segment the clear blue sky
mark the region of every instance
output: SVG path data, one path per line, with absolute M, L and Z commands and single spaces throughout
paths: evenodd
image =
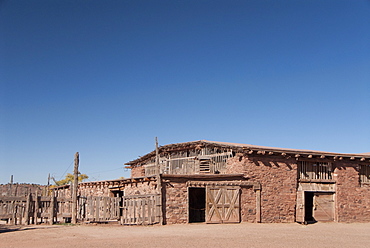
M 0 0 L 0 183 L 7 183 L 13 174 L 15 182 L 46 183 L 49 172 L 59 181 L 67 170 L 72 173 L 74 152 L 80 152 L 80 171 L 89 175 L 91 180 L 106 180 L 129 176 L 129 171 L 124 171 L 123 164 L 154 150 L 154 139 L 157 135 L 160 145 L 204 139 L 288 148 L 309 149 L 348 153 L 370 152 L 370 0 L 286 1 L 265 0 L 243 1 L 161 1 L 119 0 L 115 1 L 37 0 Z

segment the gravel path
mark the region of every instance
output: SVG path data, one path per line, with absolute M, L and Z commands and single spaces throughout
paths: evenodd
M 95 225 L 62 226 L 58 225 L 48 226 L 44 225 L 38 226 L 27 226 L 19 227 L 0 225 L 0 247 L 61 247 L 65 248 L 76 247 L 170 247 L 178 248 L 185 247 L 226 247 L 230 248 L 237 247 L 322 247 L 370 247 L 370 223 L 343 224 L 335 223 L 318 223 L 306 226 L 297 224 L 243 224 L 214 225 L 198 224 L 155 226 L 129 226 Z

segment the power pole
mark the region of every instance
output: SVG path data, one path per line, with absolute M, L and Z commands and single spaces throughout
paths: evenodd
M 74 162 L 74 180 L 72 186 L 72 224 L 76 224 L 77 222 L 77 198 L 78 180 L 78 175 L 79 157 L 79 153 L 77 152 L 75 153 Z
M 161 207 L 160 215 L 159 219 L 160 217 L 159 223 L 160 221 L 160 225 L 163 225 L 163 206 L 162 189 L 161 174 L 159 160 L 159 154 L 158 141 L 157 137 L 155 137 L 156 155 L 155 164 L 156 162 L 156 168 L 157 174 L 156 172 L 157 184 L 157 188 L 159 195 L 159 200 Z

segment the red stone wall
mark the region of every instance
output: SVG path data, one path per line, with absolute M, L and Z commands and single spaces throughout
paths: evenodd
M 172 182 L 166 183 L 165 192 L 166 207 L 166 211 L 165 222 L 168 224 L 173 224 L 188 223 L 188 193 L 185 180 L 179 182 Z
M 85 196 L 111 196 L 108 183 L 102 183 L 90 184 L 80 183 L 78 186 L 78 195 Z
M 293 158 L 287 158 L 276 156 L 255 156 L 251 155 L 249 156 L 231 158 L 228 162 L 228 173 L 242 173 L 252 181 L 261 183 L 262 187 L 261 196 L 261 222 L 295 222 L 295 216 L 296 195 L 297 185 L 297 161 Z
M 154 194 L 155 194 L 159 193 L 157 192 L 156 183 L 153 181 L 146 182 L 144 181 L 145 182 L 131 183 L 126 185 L 124 189 L 124 194 L 125 196 L 132 195 Z
M 334 178 L 337 182 L 336 204 L 337 216 L 338 222 L 370 222 L 370 185 L 360 185 L 359 179 L 358 164 L 354 163 L 347 162 L 338 162 L 334 171 Z
M 131 169 L 131 177 L 133 178 L 137 177 L 141 177 L 145 176 L 145 171 L 144 166 L 138 166 L 140 167 L 135 167 Z
M 241 211 L 241 222 L 246 222 L 255 223 L 256 221 L 256 194 L 253 188 L 254 187 L 242 187 L 241 190 L 240 203 L 242 204 L 240 205 Z

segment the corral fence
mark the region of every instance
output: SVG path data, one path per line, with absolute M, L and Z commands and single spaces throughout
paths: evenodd
M 90 196 L 86 197 L 82 196 L 78 197 L 78 207 L 77 218 L 79 222 L 95 222 L 99 223 L 118 222 L 123 225 L 149 225 L 159 223 L 160 219 L 160 213 L 161 207 L 159 195 L 145 195 L 114 197 Z M 59 223 L 67 223 L 71 221 L 72 215 L 72 198 L 65 197 L 43 196 L 38 196 L 34 194 L 29 194 L 25 196 L 0 196 L 0 220 L 6 221 L 6 223 L 15 225 L 20 224 L 35 224 L 46 223 L 50 224 Z
M 161 210 L 160 195 L 156 194 L 149 195 L 141 195 L 127 196 L 123 197 L 121 217 L 121 225 L 148 225 L 155 224 L 160 222 L 160 216 Z

